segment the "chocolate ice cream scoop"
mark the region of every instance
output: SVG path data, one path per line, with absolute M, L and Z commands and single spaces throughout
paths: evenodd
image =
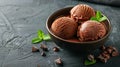
M 96 21 L 89 20 L 87 21 L 82 24 L 81 25 L 79 28 L 79 32 L 80 40 L 85 41 L 90 41 L 97 40 L 105 36 L 106 32 L 105 26 L 101 23 Z
M 61 17 L 57 19 L 52 23 L 51 29 L 54 34 L 62 38 L 67 39 L 71 38 L 76 34 L 77 28 L 77 24 L 72 18 L 66 17 Z
M 83 20 L 81 21 L 86 20 L 84 21 L 88 20 L 93 16 L 95 16 L 95 12 L 93 8 L 85 4 L 80 4 L 78 5 L 77 5 L 71 9 L 70 13 L 72 18 L 74 18 L 76 21 Z

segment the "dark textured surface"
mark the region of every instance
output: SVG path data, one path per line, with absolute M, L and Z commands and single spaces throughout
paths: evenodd
M 85 1 L 97 3 L 100 4 L 98 3 L 103 4 L 114 6 L 116 6 L 120 7 L 120 0 L 83 0 L 81 1 Z
M 45 25 L 46 20 L 49 15 L 55 11 L 61 8 L 69 6 L 73 6 L 79 3 L 85 3 L 93 7 L 94 9 L 102 11 L 105 15 L 109 17 L 110 21 L 111 21 L 113 30 L 111 35 L 106 43 L 106 45 L 112 45 L 118 48 L 120 52 L 120 49 L 120 26 L 119 20 L 120 16 L 120 8 L 118 7 L 116 7 L 101 5 L 90 3 L 83 2 L 71 0 L 0 0 L 0 67 L 37 67 L 38 63 L 40 66 L 41 67 L 59 67 L 54 62 L 55 59 L 59 57 L 61 57 L 62 58 L 64 62 L 64 66 L 62 67 L 87 67 L 83 65 L 83 63 L 84 59 L 81 56 L 81 54 L 72 54 L 72 53 L 62 49 L 59 49 L 62 51 L 58 52 L 53 52 L 52 49 L 55 45 L 56 46 L 53 42 L 46 42 L 46 43 L 49 48 L 49 52 L 45 53 L 48 55 L 46 57 L 42 57 L 39 52 L 37 53 L 33 53 L 31 52 L 31 48 L 33 44 L 31 44 L 31 39 L 36 36 L 36 33 L 38 29 L 42 29 L 46 34 L 47 32 Z M 116 67 L 120 67 L 120 56 L 116 57 L 114 57 L 107 62 L 106 64 L 100 63 L 100 62 L 94 65 L 88 67 L 111 67 L 115 66 Z M 40 43 L 35 46 L 39 47 Z

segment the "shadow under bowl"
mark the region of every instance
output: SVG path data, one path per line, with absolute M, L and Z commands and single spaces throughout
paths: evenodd
M 106 29 L 107 31 L 106 35 L 102 38 L 98 40 L 86 42 L 68 41 L 70 40 L 63 39 L 55 35 L 51 30 L 51 26 L 55 19 L 59 17 L 64 16 L 70 15 L 70 9 L 71 11 L 72 7 L 66 7 L 68 8 L 63 8 L 55 12 L 51 15 L 49 16 L 46 22 L 46 27 L 48 31 L 48 33 L 49 33 L 51 38 L 56 44 L 57 45 L 64 49 L 72 51 L 83 52 L 87 52 L 92 51 L 98 48 L 103 45 L 104 45 L 104 44 L 108 39 L 109 36 L 111 32 L 111 24 L 108 18 L 107 19 L 104 24 L 105 24 Z M 105 16 L 104 13 L 103 15 Z

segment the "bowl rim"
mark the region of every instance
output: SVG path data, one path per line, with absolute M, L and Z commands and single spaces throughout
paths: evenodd
M 50 34 L 56 38 L 63 41 L 71 43 L 82 44 L 86 44 L 95 43 L 100 41 L 106 38 L 110 35 L 112 28 L 111 22 L 110 22 L 109 18 L 105 15 L 104 14 L 104 13 L 101 14 L 106 17 L 107 17 L 107 21 L 108 21 L 109 28 L 108 32 L 104 37 L 94 41 L 80 42 L 75 42 L 77 41 L 73 42 L 75 41 L 70 41 L 59 37 L 54 34 L 50 29 L 48 26 L 48 24 L 49 18 L 58 12 L 62 11 L 63 10 L 73 8 L 71 7 L 64 7 L 66 8 L 62 8 L 52 13 L 47 19 L 46 23 L 46 27 L 49 33 Z

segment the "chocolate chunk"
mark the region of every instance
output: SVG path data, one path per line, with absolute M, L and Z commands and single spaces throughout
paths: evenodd
M 108 45 L 107 50 L 111 56 L 118 56 L 119 54 L 118 50 L 114 47 L 110 46 L 109 47 Z
M 102 53 L 108 54 L 108 52 L 104 50 Z
M 112 53 L 113 49 L 114 48 L 107 48 L 106 50 L 110 55 Z
M 100 48 L 101 50 L 105 50 L 106 48 L 103 44 Z
M 87 55 L 89 56 L 87 57 L 89 61 L 93 61 L 94 59 L 94 55 L 90 54 L 91 55 Z
M 41 44 L 40 47 L 42 49 L 44 50 L 42 51 L 48 51 L 48 49 L 46 45 L 45 44 Z
M 102 56 L 107 59 L 110 59 L 110 54 L 102 53 Z
M 118 50 L 114 47 L 113 46 L 109 46 L 105 48 L 104 47 L 103 45 L 102 47 L 103 51 L 102 52 L 98 57 L 99 60 L 105 63 L 109 60 L 111 56 L 118 56 L 119 54 Z
M 42 51 L 41 53 L 42 54 L 40 55 L 45 57 L 46 56 L 45 52 Z
M 53 51 L 58 52 L 59 50 L 59 48 L 58 47 L 54 47 L 53 50 Z
M 105 58 L 100 54 L 98 57 L 98 58 L 101 62 L 105 63 L 109 60 L 106 58 Z
M 118 56 L 119 54 L 119 52 L 117 51 L 113 51 L 111 55 L 114 56 Z
M 104 59 L 104 58 L 101 54 L 96 58 L 100 59 Z
M 39 50 L 36 46 L 32 46 L 32 52 L 38 52 Z
M 107 48 L 113 49 L 113 46 L 108 46 Z
M 103 58 L 105 59 L 101 59 L 101 62 L 106 63 L 108 61 L 107 58 Z
M 113 51 L 119 51 L 114 47 L 113 47 Z
M 62 58 L 59 58 L 55 60 L 55 63 L 59 65 L 63 65 L 63 63 L 61 59 Z

